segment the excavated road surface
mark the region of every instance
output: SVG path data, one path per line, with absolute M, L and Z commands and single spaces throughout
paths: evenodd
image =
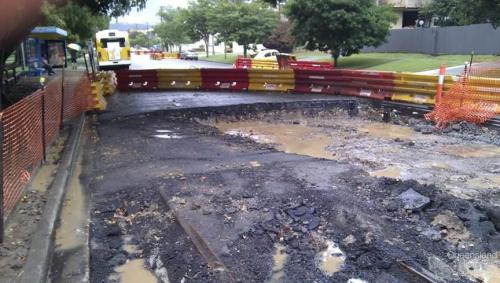
M 91 281 L 153 282 L 157 280 L 166 282 L 471 282 L 476 277 L 493 283 L 498 273 L 496 258 L 500 242 L 495 207 L 491 207 L 486 198 L 498 198 L 498 191 L 493 190 L 477 199 L 459 198 L 432 184 L 422 184 L 412 179 L 404 180 L 372 177 L 359 163 L 285 152 L 273 143 L 258 143 L 249 138 L 225 134 L 210 124 L 219 120 L 232 123 L 249 118 L 272 119 L 261 113 L 292 112 L 310 116 L 328 109 L 348 109 L 352 99 L 342 99 L 328 102 L 278 102 L 247 105 L 176 109 L 119 118 L 118 112 L 111 112 L 95 120 L 93 142 L 88 144 L 84 166 L 83 183 L 90 195 L 91 215 Z M 302 121 L 291 121 L 292 126 Z

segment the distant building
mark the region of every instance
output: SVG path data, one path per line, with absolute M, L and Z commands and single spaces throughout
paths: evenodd
M 432 0 L 376 0 L 378 4 L 385 4 L 393 6 L 399 17 L 397 23 L 392 27 L 395 29 L 407 28 L 416 27 L 419 19 L 418 14 L 421 9 L 426 5 L 432 2 Z

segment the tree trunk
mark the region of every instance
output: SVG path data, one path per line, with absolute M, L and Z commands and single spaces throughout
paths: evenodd
M 215 39 L 213 35 L 212 38 L 212 55 L 215 55 Z
M 247 51 L 248 45 L 246 44 L 243 45 L 244 49 L 244 56 L 246 59 L 247 55 Z
M 203 40 L 205 41 L 205 46 L 206 56 L 208 59 L 209 55 L 209 38 L 207 37 Z
M 332 56 L 334 60 L 334 67 L 336 68 L 338 64 L 338 59 L 340 56 L 340 52 L 336 51 L 334 51 L 333 53 L 332 51 Z
M 224 58 L 227 59 L 227 46 L 225 42 L 224 43 Z

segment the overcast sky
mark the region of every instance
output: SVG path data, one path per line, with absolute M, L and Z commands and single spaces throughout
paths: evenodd
M 159 22 L 159 18 L 156 15 L 159 10 L 161 6 L 183 7 L 187 7 L 188 0 L 147 0 L 146 8 L 138 12 L 134 9 L 129 15 L 119 18 L 117 22 L 124 23 L 142 23 L 146 24 L 147 23 L 153 24 Z

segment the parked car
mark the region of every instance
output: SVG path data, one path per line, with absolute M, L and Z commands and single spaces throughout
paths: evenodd
M 197 53 L 193 51 L 182 51 L 180 55 L 180 59 L 185 60 L 198 60 L 198 53 Z
M 260 51 L 255 55 L 254 59 L 265 60 L 272 60 L 276 61 L 277 59 L 277 55 L 281 54 L 280 53 L 278 50 L 272 49 L 264 49 Z

